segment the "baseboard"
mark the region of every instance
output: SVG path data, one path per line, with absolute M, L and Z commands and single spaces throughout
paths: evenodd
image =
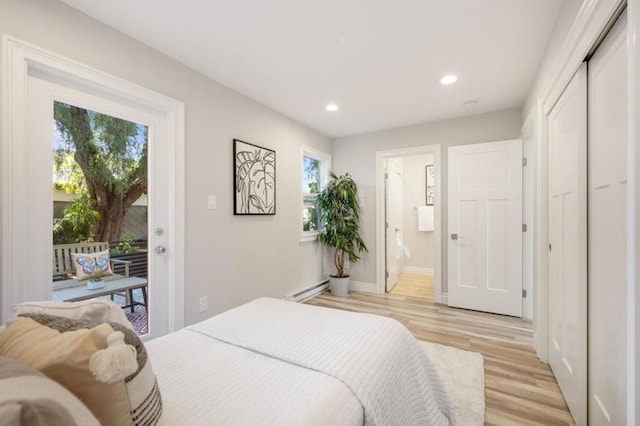
M 434 276 L 434 269 L 432 268 L 413 267 L 409 266 L 406 266 L 402 269 L 404 273 L 412 274 L 426 276 Z
M 329 280 L 324 280 L 306 289 L 297 292 L 291 295 L 285 296 L 285 300 L 297 302 L 302 302 L 307 300 L 321 293 L 329 288 Z
M 349 288 L 352 291 L 371 293 L 375 294 L 377 291 L 377 287 L 375 283 L 371 283 L 355 281 L 350 281 Z
M 441 295 L 441 302 L 439 303 L 443 304 L 448 305 L 448 293 L 442 292 Z

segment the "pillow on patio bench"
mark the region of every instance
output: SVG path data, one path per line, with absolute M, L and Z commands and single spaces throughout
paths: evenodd
M 85 280 L 96 277 L 109 276 L 114 274 L 111 268 L 110 255 L 109 250 L 105 250 L 100 252 L 90 253 L 71 253 L 72 263 L 78 280 Z

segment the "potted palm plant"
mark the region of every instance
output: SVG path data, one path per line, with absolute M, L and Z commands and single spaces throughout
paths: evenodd
M 346 296 L 348 292 L 349 281 L 350 277 L 345 271 L 345 261 L 347 257 L 351 265 L 360 259 L 359 253 L 368 251 L 360 234 L 359 218 L 360 208 L 358 201 L 357 186 L 348 172 L 340 177 L 330 172 L 330 181 L 320 194 L 318 198 L 318 207 L 320 214 L 320 220 L 324 226 L 317 238 L 320 243 L 334 249 L 333 260 L 336 270 L 336 275 L 330 275 L 330 283 L 331 293 L 336 296 Z

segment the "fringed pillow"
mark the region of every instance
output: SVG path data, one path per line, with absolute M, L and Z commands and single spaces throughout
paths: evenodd
M 11 308 L 15 316 L 23 314 L 35 313 L 44 314 L 95 323 L 100 323 L 104 322 L 121 324 L 131 329 L 133 328 L 131 324 L 120 306 L 109 300 L 95 299 L 73 302 L 37 301 L 39 302 L 25 302 L 14 305 Z
M 133 424 L 127 391 L 124 378 L 134 373 L 138 367 L 135 348 L 124 343 L 124 334 L 120 331 L 115 331 L 110 324 L 105 323 L 88 328 L 79 328 L 74 330 L 54 327 L 55 323 L 76 322 L 68 319 L 33 313 L 32 318 L 19 316 L 11 320 L 0 334 L 0 354 L 24 362 L 37 369 L 69 390 L 88 407 L 101 424 L 109 426 Z M 35 317 L 48 317 L 49 321 L 36 321 Z
M 73 394 L 58 383 L 50 379 L 40 372 L 19 361 L 9 358 L 0 356 L 0 424 L 14 426 L 100 426 L 99 422 L 87 407 Z
M 124 379 L 128 400 L 131 420 L 133 425 L 156 425 L 162 413 L 162 403 L 159 388 L 144 346 L 142 342 L 134 331 L 117 323 L 108 323 L 114 330 L 123 334 L 124 338 L 124 343 L 128 346 L 135 348 L 137 367 L 135 371 L 127 375 Z M 40 314 L 23 314 L 41 324 L 59 331 L 64 332 L 87 329 L 92 329 L 100 324 L 88 321 L 80 321 Z

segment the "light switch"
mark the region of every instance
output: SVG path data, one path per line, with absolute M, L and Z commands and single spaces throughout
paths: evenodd
M 208 209 L 213 210 L 215 210 L 217 207 L 217 203 L 216 196 L 214 195 L 208 195 Z

